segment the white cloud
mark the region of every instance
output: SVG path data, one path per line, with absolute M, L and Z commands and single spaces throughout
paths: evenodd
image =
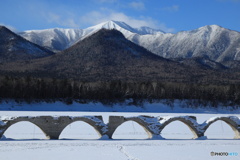
M 133 2 L 129 3 L 129 6 L 134 9 L 137 10 L 144 10 L 145 8 L 145 7 L 144 3 L 140 2 Z
M 157 29 L 160 29 L 166 32 L 174 32 L 174 29 L 172 28 L 168 28 L 164 23 L 160 23 L 156 20 L 155 20 L 150 17 L 146 17 L 142 16 L 137 18 L 129 16 L 121 12 L 116 12 L 111 10 L 105 9 L 101 9 L 101 11 L 93 11 L 88 13 L 80 18 L 81 23 L 85 25 L 95 25 L 106 21 L 113 20 L 125 22 L 127 24 L 135 28 L 143 26 L 146 26 Z
M 55 23 L 62 26 L 66 27 L 70 27 L 75 28 L 80 26 L 75 22 L 74 18 L 71 18 L 67 17 L 69 18 L 61 17 L 60 15 L 50 12 L 46 13 L 48 14 L 44 13 L 44 15 L 45 19 L 50 23 Z
M 69 8 L 69 7 L 64 6 L 60 3 L 53 6 L 53 4 L 46 1 L 35 1 L 37 2 L 33 2 L 27 3 L 25 2 L 27 7 L 26 7 L 29 11 L 27 12 L 31 12 L 35 19 L 33 20 L 40 22 L 44 21 L 45 23 L 50 24 L 55 27 L 55 26 L 60 27 L 75 28 L 79 27 L 79 26 L 76 20 L 76 14 L 72 11 Z
M 179 11 L 179 6 L 177 5 L 173 5 L 173 6 L 162 8 L 162 10 L 171 12 L 175 12 Z

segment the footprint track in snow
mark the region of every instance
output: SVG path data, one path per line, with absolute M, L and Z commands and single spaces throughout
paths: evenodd
M 121 145 L 117 145 L 118 150 L 127 157 L 128 160 L 139 160 L 139 159 L 132 156 L 126 151 L 125 147 L 124 147 Z

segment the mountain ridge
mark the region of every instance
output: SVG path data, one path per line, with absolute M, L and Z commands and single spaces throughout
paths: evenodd
M 138 33 L 143 35 L 146 34 L 155 34 L 163 31 L 152 29 L 148 27 L 133 28 L 125 23 L 124 22 L 112 21 L 107 21 L 87 28 L 85 29 L 70 29 L 54 28 L 42 30 L 30 30 L 17 33 L 21 36 L 27 39 L 32 42 L 45 47 L 54 51 L 61 51 L 67 48 L 81 40 L 95 33 L 101 29 L 103 28 L 108 29 L 115 29 L 120 31 L 126 35 Z M 72 32 L 76 32 L 72 34 L 77 36 L 75 37 L 77 38 L 72 38 L 72 41 L 68 36 L 64 35 L 67 31 Z M 58 39 L 60 38 L 61 40 L 61 36 L 62 34 L 64 39 L 67 39 L 68 43 L 61 42 L 62 41 Z M 62 47 L 56 46 L 54 45 L 54 41 L 59 42 Z M 57 31 L 62 32 L 60 34 L 52 32 L 55 30 L 59 30 Z M 51 37 L 48 36 L 51 35 Z
M 100 29 L 99 31 L 92 34 L 74 44 L 70 47 L 59 53 L 41 57 L 25 59 L 21 57 L 5 63 L 0 63 L 0 94 L 1 98 L 12 98 L 29 100 L 50 99 L 66 99 L 66 102 L 71 104 L 73 100 L 85 101 L 90 99 L 95 100 L 107 101 L 117 99 L 121 100 L 126 98 L 142 101 L 145 97 L 152 103 L 154 99 L 167 99 L 171 101 L 173 99 L 189 99 L 204 105 L 210 102 L 213 106 L 217 106 L 216 102 L 222 102 L 225 106 L 239 104 L 240 72 L 237 70 L 230 70 L 226 69 L 220 64 L 212 60 L 207 56 L 185 58 L 175 61 L 161 57 L 151 52 L 145 48 L 129 40 L 119 31 L 115 29 Z M 0 41 L 12 42 L 12 37 L 5 34 L 1 34 L 1 26 L 0 29 Z M 33 44 L 12 32 L 8 32 L 27 43 Z M 235 63 L 226 63 L 226 65 L 233 66 L 240 66 L 237 60 Z M 8 45 L 5 43 L 2 48 L 6 49 Z M 12 46 L 18 46 L 17 40 Z M 206 27 L 200 30 L 208 30 Z M 199 31 L 194 32 L 199 34 Z M 24 47 L 22 49 L 29 49 Z
M 203 67 L 198 65 L 191 66 L 191 63 L 181 63 L 160 57 L 152 53 L 146 49 L 128 40 L 121 32 L 114 30 L 101 29 L 101 30 L 86 38 L 60 53 L 50 56 L 29 61 L 30 62 L 22 61 L 8 63 L 4 65 L 0 65 L 0 71 L 5 74 L 9 74 L 13 73 L 18 75 L 44 77 L 62 79 L 74 79 L 79 81 L 90 82 L 126 81 L 147 82 L 149 81 L 181 83 L 223 83 L 237 80 L 238 74 L 234 74 L 223 71 L 213 70 L 207 61 L 207 67 Z M 197 60 L 197 64 L 201 64 Z
M 137 28 L 133 28 L 125 23 L 116 21 L 107 21 L 94 26 L 83 29 L 75 29 L 76 37 L 72 39 L 68 38 L 66 44 L 57 39 L 62 37 L 58 34 L 56 39 L 47 41 L 47 45 L 43 45 L 44 47 L 51 48 L 57 51 L 66 49 L 71 46 L 89 36 L 95 33 L 103 28 L 108 29 L 115 29 L 119 31 L 129 40 L 149 50 L 155 54 L 161 56 L 165 58 L 183 58 L 202 57 L 206 56 L 210 59 L 217 62 L 222 62 L 232 60 L 240 60 L 240 32 L 227 29 L 217 25 L 208 25 L 189 31 L 182 31 L 174 34 L 172 33 L 166 33 L 159 30 L 155 30 L 148 27 Z M 26 36 L 26 31 L 19 34 L 28 39 L 30 39 L 31 35 Z M 42 41 L 38 39 L 38 40 L 33 41 L 38 44 Z M 37 34 L 37 31 L 33 31 L 32 35 Z M 55 46 L 63 46 L 61 47 L 54 47 L 54 44 L 58 44 Z

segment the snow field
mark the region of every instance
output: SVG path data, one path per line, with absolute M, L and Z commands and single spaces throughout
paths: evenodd
M 46 140 L 45 136 L 40 129 L 29 122 L 19 122 L 9 128 L 4 135 L 7 139 L 0 141 L 0 150 L 1 160 L 13 160 L 17 159 L 32 160 L 44 160 L 53 159 L 64 160 L 69 159 L 73 160 L 77 159 L 92 160 L 98 159 L 109 160 L 138 160 L 177 159 L 181 160 L 192 159 L 240 159 L 239 155 L 235 156 L 211 156 L 210 152 L 235 152 L 240 154 L 240 140 L 231 139 L 235 136 L 232 130 L 224 121 L 218 121 L 211 125 L 206 132 L 207 140 L 192 140 L 193 135 L 186 125 L 181 122 L 177 121 L 171 123 L 163 130 L 161 135 L 167 139 L 163 140 L 146 140 L 147 134 L 141 126 L 134 122 L 128 121 L 118 127 L 113 136 L 114 140 L 96 140 L 99 138 L 97 132 L 89 125 L 84 122 L 75 122 L 66 127 L 60 136 L 60 140 Z M 127 113 L 105 112 L 55 112 L 1 111 L 0 115 L 19 116 L 28 115 L 32 116 L 43 115 L 67 115 L 72 116 L 95 115 L 102 115 L 105 123 L 108 121 L 108 115 L 121 115 L 126 117 L 143 115 L 160 116 L 178 116 L 191 115 L 196 116 L 199 123 L 211 118 L 211 117 L 222 116 L 219 114 L 192 114 L 151 113 Z M 230 114 L 238 117 L 239 117 L 239 114 Z

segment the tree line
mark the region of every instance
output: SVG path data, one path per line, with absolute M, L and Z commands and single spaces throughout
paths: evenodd
M 113 102 L 123 101 L 126 99 L 142 100 L 143 99 L 150 101 L 155 99 L 158 100 L 164 99 L 197 100 L 201 103 L 208 103 L 210 102 L 217 105 L 219 102 L 224 104 L 239 105 L 240 103 L 240 84 L 227 84 L 223 85 L 217 84 L 193 84 L 183 83 L 147 81 L 143 82 L 121 81 L 120 80 L 103 82 L 89 82 L 77 81 L 70 79 L 41 78 L 35 78 L 29 76 L 25 77 L 2 76 L 4 77 L 0 77 L 0 98 L 5 99 L 25 100 L 30 102 L 38 100 L 43 101 L 48 101 L 63 100 L 67 103 L 71 104 L 75 100 L 82 102 L 86 100 L 91 101 L 98 101 L 107 103 Z

